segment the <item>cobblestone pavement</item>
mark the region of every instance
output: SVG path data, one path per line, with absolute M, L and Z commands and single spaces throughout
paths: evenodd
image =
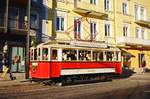
M 26 84 L 18 86 L 0 87 L 0 99 L 28 99 L 26 98 L 33 99 L 39 99 L 37 98 L 46 99 L 89 99 L 150 99 L 150 73 L 146 74 L 136 74 L 128 78 L 122 79 L 116 79 L 112 81 L 106 82 L 93 83 L 85 84 L 74 85 L 66 86 L 51 86 L 39 84 Z

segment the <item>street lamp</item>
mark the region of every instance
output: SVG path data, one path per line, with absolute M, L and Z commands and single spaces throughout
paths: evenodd
M 27 31 L 26 44 L 26 62 L 25 71 L 26 75 L 25 73 L 26 79 L 29 79 L 29 64 L 30 66 L 29 61 L 30 63 L 29 59 L 29 55 L 30 43 L 30 14 L 31 4 L 31 0 L 28 0 L 28 5 L 27 18 Z

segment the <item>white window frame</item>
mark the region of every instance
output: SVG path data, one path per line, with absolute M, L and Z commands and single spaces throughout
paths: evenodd
M 122 13 L 125 15 L 129 14 L 128 13 L 128 3 L 127 2 L 123 2 L 122 5 Z M 127 6 L 124 6 L 125 5 Z
M 147 39 L 147 29 L 145 28 L 141 28 L 141 38 L 143 39 Z
M 81 21 L 80 27 L 80 39 L 84 38 L 83 37 L 82 35 L 85 35 L 81 33 L 83 33 L 82 30 L 83 30 L 82 27 L 82 20 L 79 18 L 81 17 L 74 17 L 74 21 L 79 19 L 80 23 Z M 77 32 L 78 32 L 78 28 L 77 27 Z M 78 36 L 77 39 L 79 39 Z M 73 22 L 73 24 L 74 24 L 74 23 Z M 75 31 L 74 30 L 74 32 L 75 32 Z M 78 34 L 78 33 L 77 33 L 77 34 Z
M 135 31 L 136 29 L 135 33 L 136 31 L 136 38 L 141 39 L 141 28 L 140 27 L 136 27 Z
M 130 30 L 129 25 L 128 23 L 124 23 L 123 26 L 123 36 L 125 37 L 129 37 L 130 33 L 129 34 Z M 125 29 L 125 30 L 124 31 L 124 29 Z
M 145 30 L 144 35 L 144 39 L 148 39 L 148 33 L 146 28 L 144 28 Z
M 67 27 L 67 12 L 63 11 L 56 11 L 55 25 L 55 31 L 58 32 L 65 32 L 65 31 Z M 57 29 L 57 20 L 58 16 L 60 18 L 64 18 L 64 28 L 65 29 L 61 30 L 61 21 L 59 22 L 60 26 L 58 30 Z
M 91 0 L 93 1 L 90 0 L 90 4 L 97 5 L 97 0 Z
M 90 22 L 90 34 L 91 34 L 91 37 L 92 39 L 96 40 L 96 35 L 97 35 L 97 28 L 99 28 L 97 27 L 97 23 L 95 21 L 92 21 Z M 91 24 L 93 29 L 92 29 L 93 31 L 91 31 Z M 96 25 L 94 30 L 94 25 Z M 95 31 L 95 32 L 94 32 Z
M 146 11 L 145 7 L 141 6 L 140 9 L 140 16 L 141 20 L 146 20 Z M 143 8 L 143 12 L 142 14 L 142 10 Z
M 38 12 L 34 12 L 36 11 L 32 12 L 31 16 L 32 15 L 35 15 L 37 17 L 36 21 L 30 23 L 31 25 L 32 27 L 32 25 L 36 27 L 33 28 L 38 29 L 39 29 L 39 16 Z M 31 19 L 30 18 L 30 20 L 31 20 Z
M 139 5 L 135 5 L 135 9 L 134 7 L 135 13 L 135 19 L 138 20 L 147 20 L 146 13 L 146 8 L 143 6 Z M 143 14 L 141 14 L 142 12 L 141 13 L 142 10 L 140 9 L 143 9 Z
M 105 11 L 110 11 L 111 9 L 111 1 L 109 0 L 104 0 L 104 7 Z
M 138 15 L 139 11 L 139 6 L 137 5 L 134 6 L 135 18 L 136 20 L 139 19 L 139 13 Z
M 111 37 L 112 35 L 112 33 L 111 30 L 112 32 L 111 27 L 111 23 L 109 22 L 105 22 L 104 27 L 105 38 L 106 37 Z M 107 33 L 106 34 L 106 32 L 107 32 Z
M 65 23 L 64 23 L 65 18 L 63 16 L 58 16 L 56 17 L 56 31 L 63 32 L 65 29 L 64 29 L 64 25 Z M 57 23 L 57 19 L 59 19 L 59 23 Z M 59 27 L 57 27 L 57 24 L 59 25 Z M 63 24 L 62 23 L 63 22 Z M 62 26 L 63 25 L 63 26 Z

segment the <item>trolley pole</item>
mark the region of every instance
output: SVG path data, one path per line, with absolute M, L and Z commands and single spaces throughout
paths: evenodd
M 30 14 L 31 4 L 31 0 L 28 0 L 28 4 L 27 17 L 27 30 L 26 43 L 26 62 L 25 71 L 26 75 L 25 73 L 26 79 L 29 79 L 29 67 L 30 69 L 29 64 L 30 66 L 29 61 L 29 56 L 30 42 Z

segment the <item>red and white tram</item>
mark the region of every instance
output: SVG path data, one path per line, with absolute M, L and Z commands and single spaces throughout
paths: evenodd
M 69 43 L 64 43 L 66 44 L 60 43 L 55 43 L 47 44 L 49 43 L 45 44 L 41 44 L 36 47 L 37 48 L 33 47 L 30 50 L 30 78 L 33 79 L 41 79 L 46 80 L 62 81 L 67 78 L 76 79 L 92 78 L 99 77 L 104 74 L 120 74 L 122 73 L 121 60 L 121 53 L 119 49 L 115 48 L 110 48 L 106 49 L 106 48 L 93 47 L 81 46 L 74 46 Z

